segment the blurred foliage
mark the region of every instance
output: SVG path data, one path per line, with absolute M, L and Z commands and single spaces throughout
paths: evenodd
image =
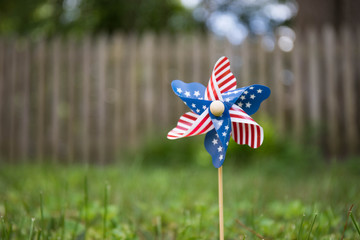
M 315 165 L 325 160 L 318 146 L 295 143 L 291 136 L 285 137 L 278 134 L 273 121 L 264 115 L 254 116 L 257 121 L 266 131 L 264 131 L 264 141 L 261 147 L 257 149 L 253 149 L 246 145 L 239 145 L 231 138 L 226 156 L 225 165 L 238 166 L 245 166 L 254 161 L 259 162 L 273 160 L 283 162 L 288 162 L 295 163 L 309 167 L 309 160 Z M 153 138 L 146 142 L 140 150 L 129 152 L 125 159 L 136 159 L 146 165 L 165 165 L 174 165 L 195 164 L 201 166 L 212 166 L 211 157 L 206 151 L 204 145 L 204 135 L 181 139 L 171 140 L 166 139 L 165 132 L 161 137 Z
M 151 31 L 158 32 L 162 31 L 175 32 L 203 31 L 209 29 L 218 35 L 227 37 L 232 43 L 239 44 L 249 34 L 272 36 L 276 27 L 285 25 L 289 26 L 297 12 L 297 5 L 295 0 L 263 0 L 259 1 L 237 0 L 218 1 L 214 0 L 135 0 L 131 1 L 118 0 L 0 0 L 0 35 L 31 36 L 35 37 L 42 36 L 51 36 L 55 34 L 112 33 L 117 31 L 141 33 L 145 31 Z
M 136 0 L 132 1 L 118 0 L 22 0 L 0 0 L 0 34 L 5 35 L 48 36 L 55 34 L 69 34 L 96 33 L 101 32 L 112 33 L 116 31 L 133 32 L 131 31 L 142 32 L 148 30 L 157 32 L 165 30 L 170 32 L 179 31 L 190 31 L 196 29 L 202 29 L 203 25 L 193 19 L 191 11 L 187 9 L 178 0 Z

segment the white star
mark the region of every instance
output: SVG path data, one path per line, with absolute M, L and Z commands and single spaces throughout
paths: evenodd
M 199 100 L 203 100 L 203 98 L 198 98 Z
M 177 88 L 177 92 L 180 93 L 182 93 L 182 89 L 181 88 Z
M 190 96 L 190 92 L 189 91 L 185 91 L 185 96 L 188 97 Z
M 246 107 L 249 108 L 251 107 L 251 105 L 249 101 L 247 104 L 246 102 Z
M 245 100 L 245 96 L 243 94 L 240 98 L 241 100 Z
M 258 93 L 262 93 L 262 89 L 258 89 L 257 92 Z
M 199 113 L 200 111 L 200 109 L 196 109 L 196 112 Z
M 225 130 L 229 130 L 229 126 L 227 126 L 229 125 L 225 126 Z
M 230 102 L 230 98 L 226 98 L 225 100 L 226 102 Z
M 251 89 L 251 90 L 255 88 L 253 87 L 248 88 Z
M 200 94 L 200 92 L 199 91 L 195 91 L 194 94 L 194 96 L 198 97 Z
M 227 142 L 226 144 L 228 147 L 229 142 Z
M 220 155 L 219 158 L 220 162 L 223 158 L 223 155 Z
M 215 145 L 218 144 L 218 140 L 214 138 L 212 142 L 214 146 Z
M 223 136 L 225 137 L 226 136 L 226 132 L 223 132 L 222 135 Z
M 221 121 L 218 121 L 218 127 L 221 127 L 223 123 L 223 120 L 219 120 Z
M 246 94 L 249 92 L 247 91 L 242 92 L 245 94 Z
M 238 104 L 239 107 L 242 107 L 243 105 L 242 101 L 241 103 L 240 101 Z
M 201 107 L 205 110 L 207 108 L 206 105 L 204 105 Z
M 193 103 L 192 106 L 194 108 L 197 106 Z
M 218 152 L 221 152 L 222 151 L 222 147 L 220 146 L 217 148 Z
M 249 96 L 251 97 L 249 98 L 254 99 L 255 97 L 255 95 L 253 94 Z
M 183 103 L 186 105 L 188 104 L 184 101 Z

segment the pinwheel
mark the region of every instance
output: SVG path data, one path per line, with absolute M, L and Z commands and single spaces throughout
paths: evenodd
M 219 182 L 219 205 L 220 239 L 223 239 L 222 186 L 222 168 L 231 136 L 237 144 L 245 144 L 253 148 L 258 148 L 262 144 L 264 136 L 262 127 L 258 124 L 249 116 L 255 113 L 258 109 L 262 101 L 269 97 L 271 91 L 268 87 L 260 85 L 253 85 L 236 89 L 237 81 L 230 69 L 230 63 L 228 57 L 221 57 L 216 63 L 212 72 L 210 79 L 206 88 L 201 83 L 185 83 L 179 80 L 174 80 L 171 85 L 173 90 L 191 110 L 180 117 L 176 127 L 169 132 L 167 136 L 168 139 L 175 139 L 205 134 L 205 147 L 207 151 L 212 157 L 212 162 L 214 167 L 218 168 Z

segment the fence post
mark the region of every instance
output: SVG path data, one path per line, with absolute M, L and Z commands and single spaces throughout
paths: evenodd
M 326 117 L 328 120 L 326 124 L 327 129 L 327 133 L 326 142 L 327 148 L 332 155 L 338 154 L 339 140 L 338 142 L 339 135 L 338 127 L 339 123 L 338 119 L 339 107 L 339 95 L 337 92 L 337 72 L 336 59 L 337 47 L 334 28 L 330 26 L 325 26 L 323 30 L 324 52 L 324 58 L 325 70 L 324 79 L 326 79 L 325 89 L 326 91 L 325 97 L 326 103 Z
M 20 141 L 20 158 L 22 162 L 26 162 L 28 160 L 29 154 L 29 109 L 30 105 L 29 103 L 30 99 L 29 95 L 30 87 L 30 59 L 30 55 L 29 42 L 25 41 L 20 43 L 20 52 L 21 52 L 20 56 L 22 56 L 19 62 L 22 66 L 22 70 L 20 72 L 19 79 L 21 83 L 21 105 L 19 109 L 21 113 L 19 114 L 20 118 L 20 135 L 19 133 Z
M 75 131 L 74 122 L 74 93 L 75 83 L 74 85 L 75 77 L 76 55 L 76 49 L 74 40 L 71 37 L 66 43 L 67 46 L 66 51 L 66 62 L 67 68 L 66 81 L 67 89 L 66 87 L 67 103 L 67 122 L 66 120 L 67 126 L 66 148 L 67 162 L 72 164 L 74 160 L 74 129 Z
M 142 65 L 143 71 L 142 80 L 144 84 L 143 94 L 143 98 L 141 103 L 144 107 L 145 117 L 146 121 L 145 122 L 145 128 L 146 138 L 150 138 L 154 125 L 154 121 L 153 108 L 155 103 L 154 100 L 154 96 L 156 89 L 154 85 L 154 44 L 154 35 L 151 33 L 146 33 L 141 42 L 143 49 L 142 48 L 143 57 L 141 57 Z
M 122 101 L 121 103 L 122 91 L 121 82 L 126 80 L 124 79 L 123 74 L 122 62 L 124 58 L 124 42 L 121 34 L 116 34 L 113 38 L 113 43 L 112 41 L 114 54 L 113 63 L 113 68 L 114 94 L 115 92 L 114 101 L 114 115 L 113 126 L 114 132 L 113 145 L 112 145 L 114 149 L 115 157 L 117 156 L 118 150 L 121 146 L 121 136 L 123 133 L 121 130 L 121 125 L 124 124 L 124 119 L 121 118 L 124 108 L 122 108 Z
M 10 87 L 9 91 L 10 93 L 10 110 L 9 112 L 10 118 L 9 147 L 9 159 L 11 163 L 15 163 L 16 141 L 16 137 L 15 128 L 17 120 L 16 117 L 16 97 L 17 93 L 16 90 L 18 73 L 17 75 L 18 68 L 17 70 L 18 63 L 17 65 L 18 57 L 17 46 L 18 42 L 16 41 L 12 41 L 12 42 L 9 46 L 10 50 L 9 59 L 8 64 L 9 62 L 10 73 L 9 71 Z
M 128 75 L 127 73 L 128 78 L 124 81 L 129 81 L 128 89 L 124 88 L 128 95 L 123 98 L 128 100 L 128 103 L 125 102 L 125 108 L 129 111 L 124 115 L 128 115 L 129 125 L 129 143 L 132 148 L 136 146 L 137 142 L 137 136 L 138 116 L 136 108 L 138 104 L 137 96 L 138 98 L 137 79 L 137 74 L 136 70 L 137 60 L 137 45 L 138 41 L 136 35 L 132 35 L 128 37 L 129 51 L 129 57 L 128 62 L 129 60 Z
M 308 58 L 309 56 L 308 64 L 309 76 L 308 74 L 309 80 L 309 89 L 308 87 L 309 94 L 309 100 L 310 116 L 311 124 L 315 124 L 315 126 L 319 124 L 321 119 L 320 106 L 320 84 L 319 71 L 318 42 L 317 44 L 318 39 L 316 30 L 314 28 L 310 28 L 307 33 L 308 47 Z
M 4 67 L 5 51 L 4 41 L 3 38 L 0 37 L 0 164 L 2 161 L 4 156 L 3 143 L 4 135 L 3 130 L 5 126 L 5 121 L 3 111 L 3 104 L 5 100 L 4 97 L 3 91 L 4 91 L 5 71 Z
M 275 105 L 275 112 L 276 116 L 275 117 L 277 128 L 282 135 L 285 131 L 285 118 L 284 87 L 284 78 L 283 59 L 283 55 L 279 47 L 277 45 L 274 50 L 274 96 L 273 94 Z
M 51 117 L 51 139 L 52 159 L 53 163 L 58 161 L 59 153 L 59 139 L 60 135 L 59 130 L 59 115 L 60 93 L 60 70 L 62 61 L 60 61 L 61 57 L 60 44 L 60 39 L 53 39 L 52 42 L 52 53 L 51 51 L 52 57 L 51 61 L 52 67 L 51 69 L 52 73 L 52 87 L 50 96 L 52 96 Z
M 105 148 L 106 144 L 105 132 L 106 122 L 106 104 L 105 100 L 106 82 L 106 77 L 107 56 L 106 47 L 107 40 L 105 36 L 100 36 L 97 40 L 96 51 L 97 49 L 96 56 L 96 66 L 97 64 L 96 73 L 96 78 L 97 84 L 96 82 L 97 91 L 96 89 L 97 99 L 97 141 L 97 145 L 98 159 L 100 164 L 105 164 L 106 154 Z
M 260 39 L 257 42 L 257 50 L 256 54 L 257 60 L 257 70 L 258 72 L 257 81 L 260 83 L 258 84 L 267 85 L 268 81 L 266 78 L 267 76 L 266 71 L 267 73 L 266 62 L 266 56 L 267 56 L 264 48 Z M 264 101 L 261 105 L 262 110 L 261 112 L 268 114 L 269 114 L 268 107 L 268 101 Z M 243 86 L 241 83 L 240 86 Z
M 303 54 L 302 56 L 303 48 L 303 38 L 298 37 L 295 43 L 293 51 L 291 55 L 291 63 L 293 71 L 294 76 L 293 93 L 293 109 L 292 113 L 293 113 L 292 119 L 293 131 L 294 136 L 299 143 L 303 143 L 302 138 L 304 134 L 304 121 L 303 100 L 304 102 L 303 92 L 304 88 L 302 71 L 303 67 L 302 62 L 303 64 Z M 302 34 L 297 34 L 300 35 Z
M 240 50 L 241 63 L 240 74 L 240 80 L 241 86 L 246 86 L 250 85 L 250 59 L 249 48 L 250 46 L 248 38 L 246 38 L 241 45 Z
M 342 37 L 342 52 L 342 67 L 343 71 L 342 74 L 343 80 L 344 108 L 345 132 L 347 149 L 351 154 L 355 153 L 356 149 L 358 146 L 357 142 L 358 130 L 356 118 L 356 106 L 355 99 L 356 97 L 354 89 L 355 89 L 355 84 L 354 71 L 353 64 L 354 60 L 353 56 L 354 52 L 352 36 L 350 30 L 347 26 L 343 26 L 341 33 Z
M 44 127 L 45 120 L 45 80 L 45 44 L 43 40 L 40 40 L 37 44 L 35 50 L 35 55 L 33 59 L 37 62 L 33 65 L 36 67 L 36 76 L 37 82 L 36 86 L 37 92 L 36 106 L 37 110 L 36 119 L 36 157 L 38 162 L 43 163 L 44 157 L 44 132 L 45 125 Z

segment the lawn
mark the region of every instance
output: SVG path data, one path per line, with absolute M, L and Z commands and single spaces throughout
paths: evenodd
M 139 161 L 103 166 L 92 166 L 10 165 L 2 165 L 0 172 L 0 239 L 218 239 L 217 170 L 209 164 L 190 164 L 186 166 L 179 164 L 144 164 Z M 355 221 L 359 222 L 360 191 L 359 184 L 360 167 L 356 158 L 345 163 L 326 163 L 322 161 L 277 161 L 276 159 L 263 157 L 250 163 L 240 164 L 224 163 L 224 201 L 225 239 L 259 239 L 259 234 L 266 239 L 341 239 L 347 221 L 345 239 L 360 239 L 351 217 L 347 216 L 349 207 L 354 204 L 352 213 Z

